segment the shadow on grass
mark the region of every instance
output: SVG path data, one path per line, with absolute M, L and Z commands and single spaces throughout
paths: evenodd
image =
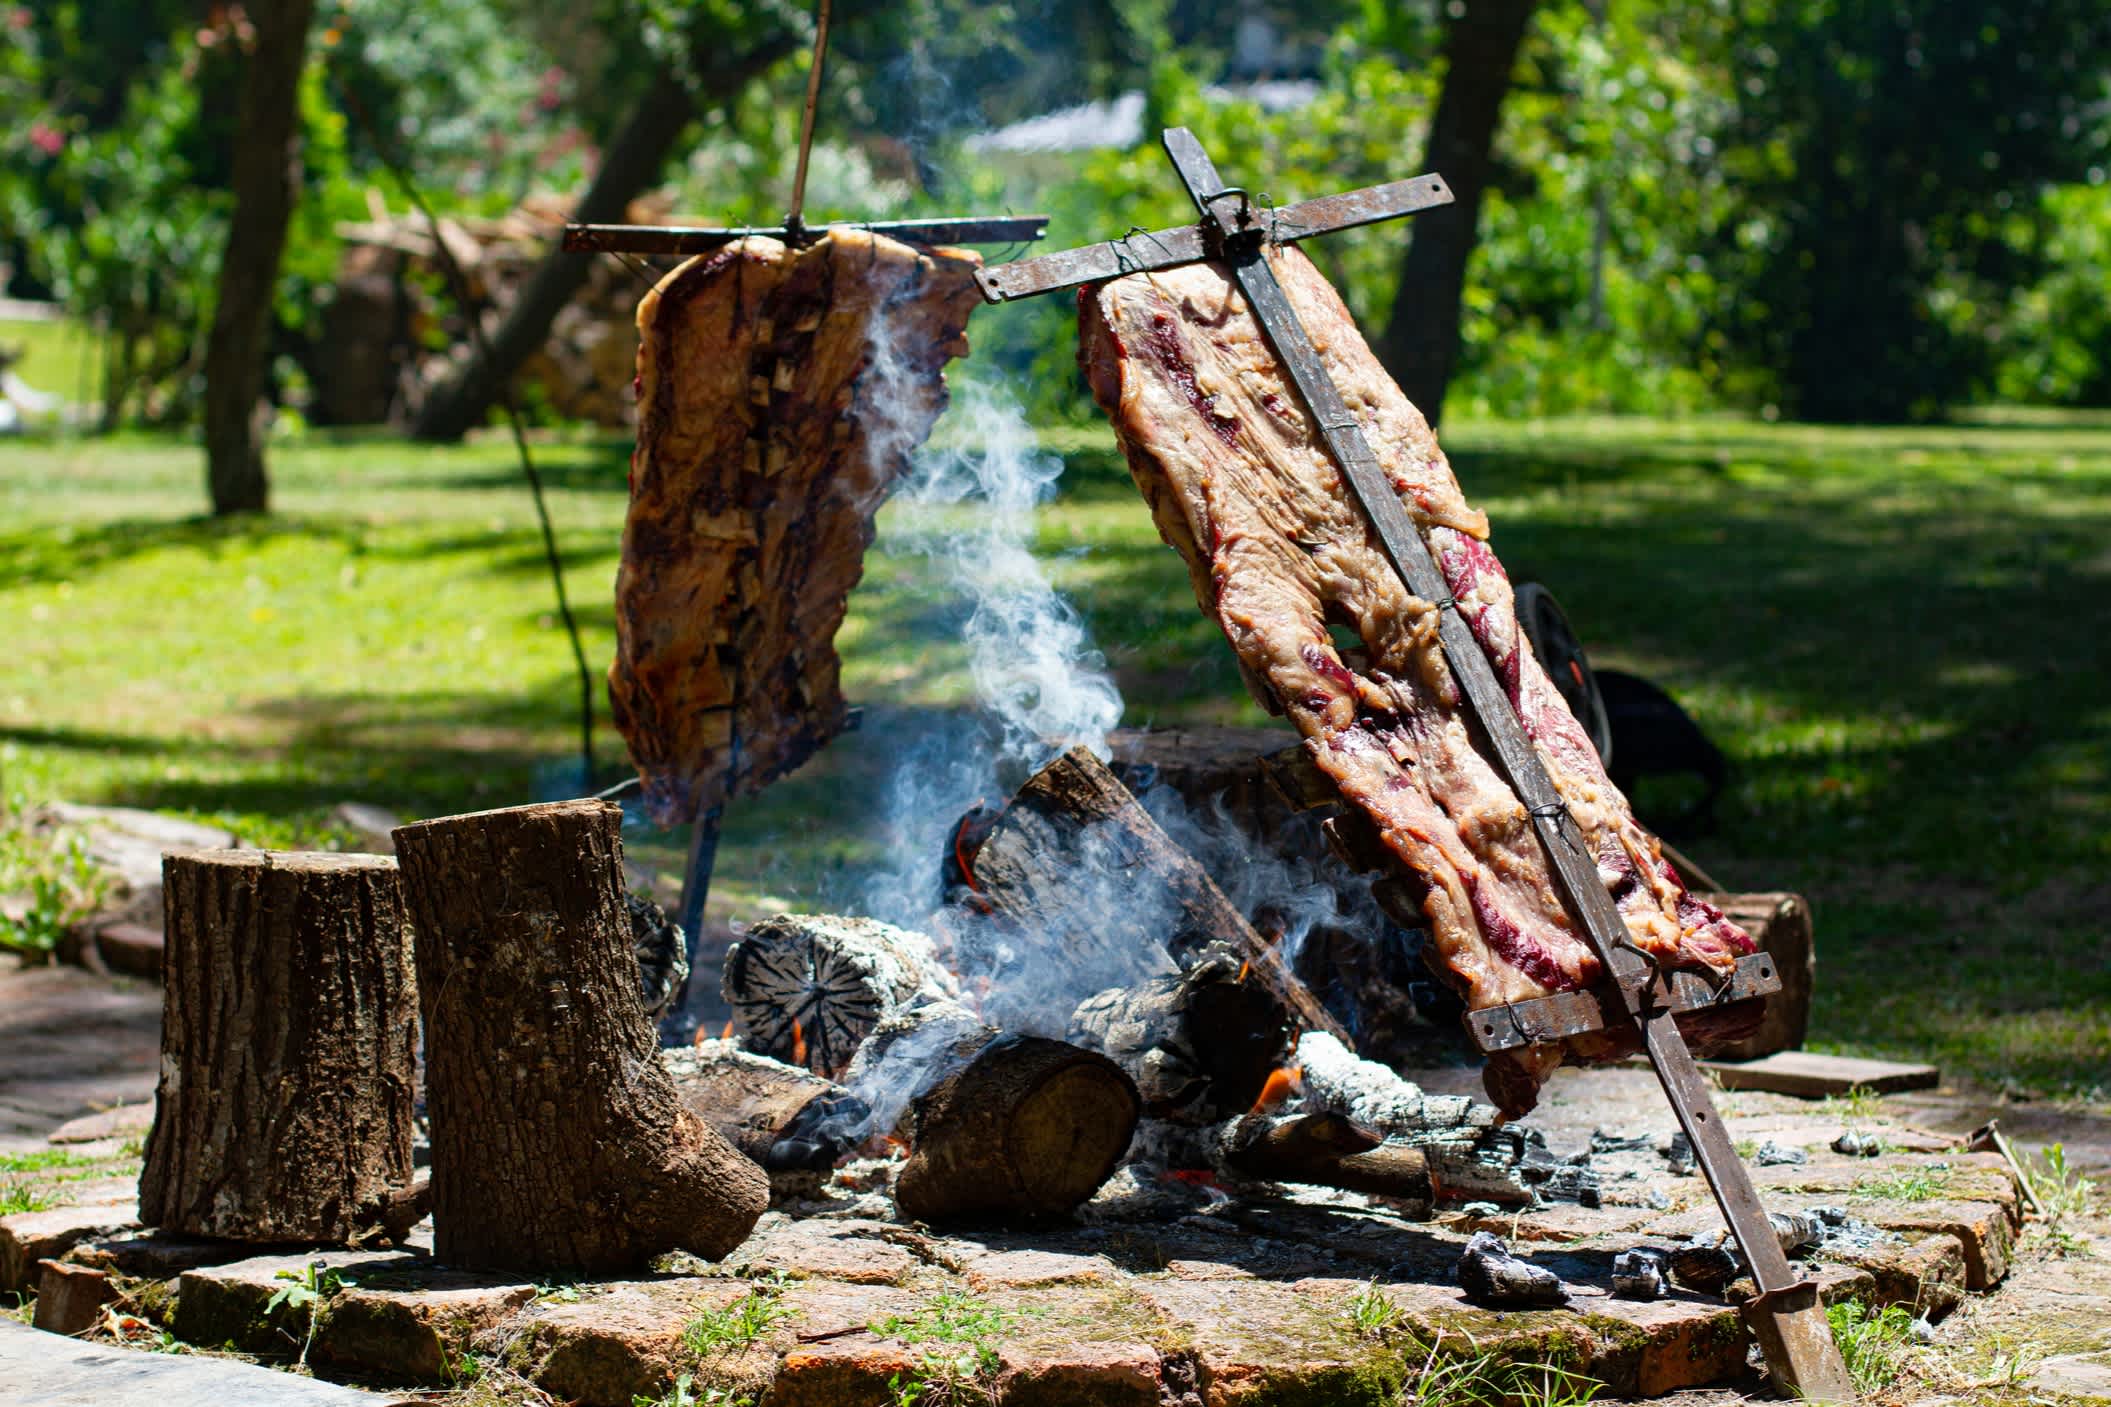
M 230 552 L 245 553 L 274 540 L 301 539 L 332 544 L 340 549 L 358 551 L 365 534 L 356 522 L 283 515 L 243 515 L 235 518 L 123 519 L 85 525 L 44 526 L 0 534 L 0 589 L 79 579 L 148 553 L 174 548 L 197 549 L 211 559 Z

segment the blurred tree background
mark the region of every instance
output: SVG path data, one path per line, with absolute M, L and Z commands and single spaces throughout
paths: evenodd
M 1422 170 L 1439 105 L 1460 101 L 1470 28 L 1522 20 L 1514 51 L 1496 46 L 1495 123 L 1482 143 L 1485 183 L 1457 297 L 1411 271 L 1458 241 L 1457 212 L 1334 238 L 1313 251 L 1382 347 L 1427 342 L 1456 304 L 1456 361 L 1434 375 L 1404 369 L 1428 404 L 1506 418 L 1591 410 L 1673 413 L 1719 408 L 1828 421 L 1926 419 L 1992 400 L 2071 406 L 2111 405 L 2111 184 L 2111 11 L 2094 0 L 2007 0 L 1967 7 L 1922 0 L 1455 0 L 1399 5 L 1372 0 L 1014 0 L 840 1 L 809 207 L 816 217 L 1047 208 L 1053 248 L 1188 215 L 1154 142 L 1160 125 L 1194 126 L 1228 173 L 1280 202 Z M 677 210 L 720 221 L 774 220 L 789 184 L 812 15 L 797 0 L 322 0 L 300 85 L 299 197 L 278 281 L 267 394 L 297 413 L 344 253 L 339 228 L 396 195 L 386 164 L 398 161 L 443 215 L 498 214 L 537 194 L 603 193 L 602 214 L 655 185 L 672 189 Z M 227 239 L 237 88 L 255 28 L 240 5 L 196 0 L 35 0 L 0 12 L 0 254 L 13 296 L 57 299 L 96 333 L 102 425 L 197 421 L 215 275 Z M 1084 418 L 1068 312 L 1051 301 L 980 327 L 980 354 L 1015 372 L 1041 420 Z M 450 439 L 489 415 L 492 383 L 468 370 L 427 405 L 415 428 Z M 519 309 L 512 365 L 531 352 L 579 276 L 552 263 L 540 313 Z

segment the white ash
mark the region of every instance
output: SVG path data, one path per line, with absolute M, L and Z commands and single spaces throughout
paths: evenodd
M 1755 1151 L 1753 1161 L 1757 1166 L 1783 1166 L 1804 1165 L 1809 1161 L 1803 1149 L 1784 1146 L 1769 1139 L 1759 1144 Z

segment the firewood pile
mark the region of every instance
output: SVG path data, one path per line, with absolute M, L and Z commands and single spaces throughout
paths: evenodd
M 368 219 L 337 227 L 346 245 L 309 370 L 315 393 L 309 417 L 320 424 L 406 423 L 435 388 L 453 375 L 475 346 L 450 294 L 430 227 L 420 213 L 391 211 L 375 191 Z M 651 274 L 614 259 L 593 259 L 582 287 L 557 316 L 544 343 L 524 364 L 514 387 L 526 405 L 564 417 L 619 429 L 635 422 L 636 304 Z M 449 217 L 439 220 L 440 237 L 464 272 L 488 333 L 494 332 L 523 283 L 553 247 L 570 207 L 555 196 L 532 196 L 511 212 L 495 218 Z M 628 219 L 655 222 L 669 213 L 666 198 L 652 195 L 632 204 Z

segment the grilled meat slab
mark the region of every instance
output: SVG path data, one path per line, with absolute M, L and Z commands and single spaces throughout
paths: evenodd
M 802 248 L 755 236 L 683 263 L 639 305 L 639 432 L 616 591 L 617 655 L 608 677 L 613 714 L 644 780 L 644 802 L 660 824 L 674 824 L 793 770 L 842 729 L 847 719 L 834 640 L 873 534 L 873 516 L 946 403 L 943 364 L 966 351 L 965 323 L 980 299 L 971 276 L 980 259 L 966 250 L 918 248 L 858 230 L 837 230 Z
M 1116 430 L 1161 534 L 1186 560 L 1199 602 L 1223 629 L 1257 698 L 1296 723 L 1315 762 L 1377 828 L 1400 871 L 1419 887 L 1438 960 L 1475 1010 L 1594 984 L 1602 967 L 1564 908 L 1529 817 L 1480 740 L 1438 643 L 1436 607 L 1412 594 L 1394 570 L 1224 266 L 1197 264 L 1116 279 L 1081 292 L 1081 365 Z M 1426 533 L 1449 587 L 1583 832 L 1635 945 L 1666 967 L 1725 970 L 1753 947 L 1747 935 L 1685 889 L 1606 774 L 1591 743 L 1535 659 L 1517 624 L 1509 581 L 1487 542 L 1487 518 L 1467 502 L 1426 421 L 1382 370 L 1335 291 L 1296 248 L 1276 247 L 1268 258 L 1403 504 Z M 1607 1059 L 1633 1048 L 1629 1032 L 1606 1032 L 1493 1058 L 1486 1077 L 1491 1097 L 1510 1115 L 1530 1110 L 1540 1084 L 1565 1055 Z M 1705 1045 L 1709 1016 L 1684 1025 Z M 1356 645 L 1336 644 L 1337 628 L 1355 636 Z

